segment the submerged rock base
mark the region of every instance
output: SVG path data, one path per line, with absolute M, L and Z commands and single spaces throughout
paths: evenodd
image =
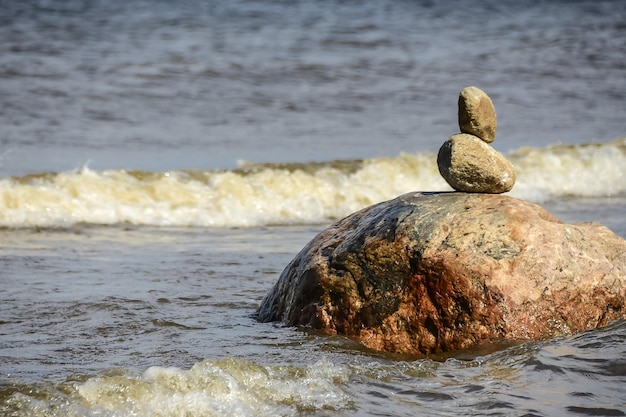
M 589 330 L 626 316 L 626 241 L 598 223 L 565 224 L 537 205 L 502 195 L 452 193 L 410 193 L 356 212 L 323 231 L 308 244 L 285 269 L 275 285 L 264 298 L 258 312 L 258 321 L 282 321 L 287 325 L 307 326 L 331 334 L 341 334 L 355 339 L 372 349 L 399 353 L 428 354 L 471 347 L 489 340 L 537 340 Z

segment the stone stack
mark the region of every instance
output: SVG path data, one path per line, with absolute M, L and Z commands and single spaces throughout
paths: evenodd
M 449 185 L 457 191 L 468 192 L 498 194 L 510 191 L 515 183 L 515 170 L 511 163 L 501 154 L 489 145 L 495 140 L 495 134 L 497 125 L 495 109 L 491 100 L 485 92 L 475 86 L 470 86 L 463 89 L 459 95 L 458 110 L 459 125 L 461 132 L 450 137 L 442 146 L 439 151 L 437 160 L 440 173 Z

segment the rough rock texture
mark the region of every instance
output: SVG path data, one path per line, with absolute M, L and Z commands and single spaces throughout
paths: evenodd
M 495 108 L 489 96 L 482 90 L 474 86 L 470 86 L 465 88 L 459 93 L 458 108 L 458 113 L 459 125 L 461 132 L 471 134 L 476 136 L 488 143 L 494 142 L 497 123 Z
M 404 353 L 433 353 L 471 347 L 487 340 L 535 340 L 570 334 L 598 327 L 626 316 L 626 241 L 597 223 L 565 224 L 537 205 L 502 195 L 451 193 L 410 193 L 356 212 L 323 231 L 308 244 L 286 268 L 275 285 L 264 298 L 258 312 L 259 321 L 283 321 L 288 325 L 309 326 L 327 333 L 347 335 L 376 350 Z
M 513 165 L 502 155 L 486 143 L 475 136 L 467 134 L 456 134 L 449 138 L 442 146 L 439 151 L 437 160 L 439 171 L 442 176 L 451 187 L 458 191 L 496 194 L 510 191 L 515 183 L 516 177 Z

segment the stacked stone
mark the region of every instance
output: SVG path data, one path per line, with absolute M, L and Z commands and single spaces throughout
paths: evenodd
M 459 96 L 458 109 L 459 125 L 461 132 L 450 137 L 442 146 L 439 151 L 437 160 L 439 171 L 448 184 L 457 191 L 483 193 L 498 194 L 510 191 L 515 183 L 515 173 L 514 168 L 510 162 L 490 145 L 495 139 L 495 133 L 497 125 L 495 109 L 491 100 L 485 92 L 474 86 L 463 88 Z

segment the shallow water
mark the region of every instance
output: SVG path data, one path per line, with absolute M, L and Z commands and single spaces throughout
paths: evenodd
M 81 226 L 63 230 L 2 230 L 0 326 L 0 411 L 9 416 L 158 415 L 398 415 L 623 415 L 626 374 L 626 322 L 573 337 L 507 347 L 494 345 L 454 354 L 423 359 L 372 352 L 344 338 L 322 336 L 302 330 L 255 322 L 254 314 L 260 300 L 293 255 L 322 225 L 237 229 L 185 229 Z
M 422 358 L 374 353 L 347 339 L 254 321 L 255 310 L 284 267 L 313 236 L 333 221 L 363 207 L 407 192 L 449 189 L 436 170 L 435 153 L 442 142 L 456 130 L 456 97 L 463 86 L 475 84 L 491 95 L 499 115 L 496 147 L 514 163 L 518 176 L 512 196 L 539 203 L 566 222 L 598 221 L 626 237 L 626 132 L 623 114 L 626 85 L 626 3 L 622 1 L 322 1 L 211 1 L 31 0 L 0 3 L 0 404 L 1 416 L 413 416 L 417 415 L 626 416 L 626 322 L 571 337 L 506 346 L 495 343 L 445 356 Z

